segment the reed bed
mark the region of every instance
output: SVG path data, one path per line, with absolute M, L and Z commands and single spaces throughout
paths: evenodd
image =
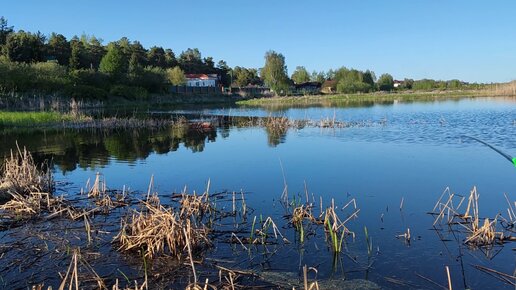
M 21 187 L 32 189 L 15 195 L 0 208 L 1 213 L 7 213 L 13 218 L 42 216 L 38 221 L 45 221 L 60 216 L 62 220 L 53 220 L 46 225 L 65 220 L 71 224 L 66 230 L 67 239 L 52 243 L 43 240 L 37 250 L 52 258 L 54 253 L 59 253 L 62 262 L 66 261 L 68 266 L 60 275 L 60 289 L 98 288 L 103 289 L 156 289 L 160 280 L 185 289 L 236 289 L 251 285 L 238 285 L 246 277 L 258 277 L 256 268 L 249 271 L 225 268 L 247 262 L 252 266 L 270 262 L 273 255 L 280 250 L 290 251 L 287 229 L 293 229 L 299 234 L 301 243 L 300 252 L 312 247 L 304 239 L 312 234 L 321 234 L 321 243 L 326 244 L 335 261 L 346 255 L 350 256 L 346 237 L 355 237 L 351 222 L 360 212 L 355 199 L 348 200 L 343 206 L 336 206 L 334 199 L 325 209 L 321 197 L 318 205 L 314 196 L 309 197 L 305 184 L 305 196 L 289 200 L 286 183 L 281 202 L 287 209 L 286 222 L 278 224 L 272 218 L 255 215 L 251 222 L 246 220 L 246 215 L 254 210 L 246 205 L 243 192 L 209 193 L 210 181 L 204 194 L 182 192 L 171 196 L 173 204 L 163 205 L 158 194 L 154 189 L 152 177 L 147 192 L 130 193 L 142 196 L 140 203 L 127 202 L 128 196 L 125 189 L 121 192 L 108 190 L 104 176 L 98 172 L 92 185 L 87 185 L 84 196 L 68 201 L 61 197 L 55 198 L 51 192 L 35 191 L 35 187 Z M 509 217 L 481 218 L 479 208 L 479 195 L 474 187 L 469 196 L 455 195 L 447 188 L 434 207 L 435 225 L 450 226 L 465 234 L 464 244 L 471 247 L 487 247 L 510 240 L 504 228 L 514 224 L 516 217 L 513 203 L 507 197 Z M 96 262 L 103 259 L 103 252 L 91 253 L 96 249 L 107 248 L 119 250 L 109 254 L 128 262 L 133 271 L 124 282 L 105 277 L 117 272 L 103 272 L 104 276 L 96 274 L 95 269 L 102 271 L 109 262 Z M 206 249 L 216 243 L 219 248 L 229 241 L 231 254 L 238 255 L 236 248 L 242 247 L 248 255 L 249 260 L 215 259 L 209 265 Z M 325 280 L 317 281 L 317 268 L 301 267 L 301 259 L 298 270 L 302 270 L 302 276 L 295 274 L 303 284 L 295 284 L 298 289 L 325 289 Z M 367 265 L 352 260 L 366 271 L 372 267 L 373 243 L 366 226 L 364 228 L 368 259 Z M 511 275 L 478 268 L 480 270 L 498 276 L 500 280 L 511 280 Z M 96 216 L 100 212 L 111 213 L 110 208 L 123 206 L 115 216 Z M 410 243 L 412 239 L 410 229 L 397 237 Z M 214 268 L 221 272 L 218 284 L 213 275 Z M 24 162 L 18 161 L 17 165 L 27 167 Z M 33 174 L 34 170 L 17 170 Z M 116 221 L 124 215 L 118 228 Z M 173 275 L 180 276 L 184 279 L 174 280 Z M 315 279 L 307 278 L 313 271 Z M 1 259 L 7 250 L 0 253 Z M 241 208 L 238 200 L 241 195 Z
M 41 168 L 36 165 L 29 151 L 24 147 L 22 151 L 18 146 L 15 152 L 11 151 L 11 155 L 4 159 L 4 161 L 0 183 L 0 198 L 3 196 L 9 198 L 8 194 L 26 195 L 31 192 L 51 192 L 53 189 L 53 185 L 52 176 L 49 170 L 46 172 Z
M 161 205 L 157 206 L 143 201 L 144 207 L 142 211 L 135 211 L 128 220 L 122 220 L 121 230 L 113 240 L 119 244 L 119 250 L 126 251 L 143 250 L 145 257 L 152 258 L 165 254 L 169 254 L 178 258 L 183 257 L 184 250 L 189 242 L 192 248 L 198 250 L 210 245 L 210 241 L 208 238 L 208 229 L 202 225 L 196 226 L 191 223 L 190 219 L 181 218 L 180 213 L 175 212 L 173 208 L 166 208 Z
M 184 192 L 183 192 L 179 201 L 180 207 L 180 218 L 186 218 L 197 217 L 202 218 L 206 214 L 210 214 L 212 211 L 212 205 L 209 201 L 209 194 L 210 193 L 206 192 L 201 195 L 197 195 L 194 191 L 194 193 L 190 195 Z
M 92 128 L 95 129 L 119 129 L 123 128 L 128 129 L 135 129 L 158 128 L 167 128 L 167 127 L 184 125 L 184 122 L 181 120 L 176 121 L 171 119 L 157 119 L 153 118 L 145 119 L 133 118 L 135 117 L 128 118 L 108 117 L 110 118 L 94 119 L 93 118 L 75 121 L 65 122 L 61 124 L 63 128 L 82 129 Z
M 433 226 L 445 224 L 458 231 L 466 232 L 466 237 L 463 242 L 469 246 L 475 248 L 490 248 L 497 244 L 502 244 L 507 241 L 513 240 L 511 236 L 504 234 L 504 228 L 500 227 L 498 221 L 502 217 L 498 215 L 493 218 L 481 218 L 479 211 L 479 200 L 480 196 L 477 191 L 476 187 L 473 187 L 468 196 L 462 196 L 451 192 L 449 188 L 446 188 L 432 210 L 431 214 L 435 217 Z M 511 208 L 509 209 L 510 219 L 512 219 Z

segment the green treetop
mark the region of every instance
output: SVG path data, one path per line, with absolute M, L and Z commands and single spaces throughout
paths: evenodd
M 108 50 L 106 54 L 102 59 L 100 63 L 99 70 L 103 72 L 112 76 L 120 76 L 127 72 L 127 62 L 119 47 L 115 44 L 111 44 L 108 46 Z
M 265 55 L 265 64 L 261 71 L 261 76 L 266 84 L 277 94 L 288 91 L 288 81 L 287 68 L 285 64 L 285 57 L 280 53 L 273 51 L 268 51 Z
M 291 78 L 294 82 L 298 84 L 303 83 L 310 81 L 310 75 L 304 66 L 297 66 L 294 72 L 291 77 Z
M 168 69 L 167 70 L 167 77 L 170 83 L 174 85 L 184 85 L 186 82 L 186 78 L 184 73 L 179 66 L 176 66 L 176 67 Z

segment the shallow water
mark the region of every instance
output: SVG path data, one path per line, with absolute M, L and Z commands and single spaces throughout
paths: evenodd
M 319 107 L 276 109 L 243 108 L 192 110 L 151 111 L 153 116 L 196 114 L 208 120 L 211 116 L 285 116 L 292 119 L 332 119 L 360 124 L 349 128 L 313 128 L 291 129 L 281 134 L 272 134 L 263 128 L 230 125 L 203 132 L 196 130 L 120 130 L 104 132 L 61 130 L 17 131 L 3 134 L 0 149 L 5 155 L 17 139 L 19 146 L 27 146 L 38 159 L 53 158 L 55 177 L 70 196 L 76 196 L 87 180 L 100 171 L 105 177 L 109 188 L 126 187 L 146 193 L 150 177 L 154 176 L 155 188 L 163 197 L 184 190 L 203 192 L 209 179 L 213 193 L 225 190 L 246 192 L 246 202 L 254 211 L 251 216 L 272 216 L 290 241 L 296 241 L 295 233 L 282 217 L 285 210 L 278 201 L 287 183 L 290 197 L 305 198 L 305 185 L 310 197 L 318 201 L 321 196 L 326 207 L 332 198 L 341 207 L 354 197 L 361 212 L 347 224 L 356 236 L 347 238 L 345 254 L 340 255 L 335 264 L 322 236 L 308 237 L 303 245 L 275 245 L 267 258 L 248 259 L 246 251 L 223 242 L 207 253 L 208 257 L 236 260 L 225 265 L 242 269 L 284 271 L 298 273 L 302 264 L 318 268 L 318 278 L 339 277 L 369 279 L 387 288 L 434 288 L 432 284 L 416 275 L 420 274 L 442 285 L 447 285 L 445 266 L 450 266 L 454 287 L 480 289 L 512 287 L 476 269 L 471 265 L 482 265 L 511 275 L 515 270 L 514 244 L 507 244 L 493 258 L 479 250 L 470 250 L 460 247 L 463 237 L 458 242 L 443 232 L 450 240 L 444 242 L 432 227 L 433 217 L 428 215 L 446 187 L 465 196 L 475 185 L 480 195 L 480 216 L 493 217 L 500 212 L 506 216 L 507 206 L 503 192 L 516 201 L 516 168 L 503 157 L 486 146 L 463 136 L 477 137 L 512 156 L 516 156 L 516 100 L 512 98 L 476 98 L 444 101 L 382 104 L 363 107 Z M 364 226 L 368 229 L 375 253 L 369 260 L 365 241 Z M 408 227 L 414 240 L 408 245 L 395 237 L 405 232 Z M 0 231 L 0 244 L 7 244 L 12 237 Z M 347 209 L 338 213 L 344 217 L 351 212 Z M 108 245 L 101 251 L 107 253 L 111 251 Z M 365 269 L 372 259 L 372 267 Z

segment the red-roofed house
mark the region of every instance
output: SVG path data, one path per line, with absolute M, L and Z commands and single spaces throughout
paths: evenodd
M 219 79 L 217 74 L 187 74 L 185 75 L 186 79 L 186 85 L 192 87 L 215 87 Z

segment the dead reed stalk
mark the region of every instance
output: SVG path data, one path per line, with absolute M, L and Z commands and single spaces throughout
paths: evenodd
M 497 230 L 497 223 L 499 215 L 492 219 L 484 218 L 482 224 L 479 212 L 479 195 L 475 186 L 473 187 L 467 199 L 467 204 L 464 213 L 461 213 L 460 208 L 465 198 L 454 194 L 450 192 L 449 187 L 445 190 L 434 207 L 432 214 L 436 215 L 434 225 L 445 222 L 448 225 L 458 226 L 465 231 L 467 236 L 464 243 L 473 247 L 491 247 L 498 241 L 504 241 L 505 239 L 503 232 Z M 458 204 L 454 205 L 457 198 L 459 198 Z M 444 198 L 446 198 L 446 202 L 443 202 Z M 509 213 L 511 216 L 511 209 Z
M 164 254 L 170 254 L 179 258 L 183 256 L 183 250 L 189 242 L 193 251 L 198 250 L 210 244 L 209 240 L 207 236 L 208 232 L 207 228 L 203 224 L 196 226 L 191 224 L 191 220 L 186 218 L 181 217 L 181 213 L 176 213 L 173 208 L 166 208 L 161 205 L 157 206 L 144 202 L 145 207 L 141 212 L 135 211 L 129 220 L 123 219 L 121 231 L 117 235 L 114 240 L 119 243 L 119 250 L 126 251 L 144 249 L 144 255 L 148 258 L 152 258 Z M 187 231 L 187 235 L 182 232 Z M 189 237 L 187 242 L 187 236 Z
M 2 175 L 0 181 L 0 199 L 7 199 L 11 198 L 11 194 L 16 194 L 24 196 L 31 192 L 52 192 L 53 186 L 51 171 L 49 170 L 45 172 L 35 164 L 31 154 L 25 147 L 21 151 L 18 146 L 16 153 L 11 152 L 9 157 L 5 158 L 2 170 Z

